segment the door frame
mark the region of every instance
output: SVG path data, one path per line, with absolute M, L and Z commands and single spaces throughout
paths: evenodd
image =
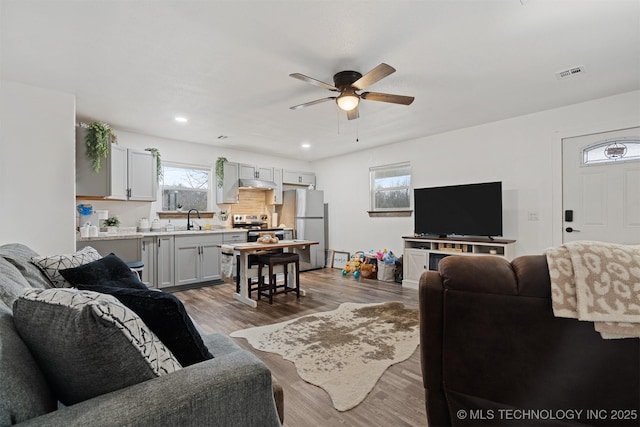
M 569 138 L 579 137 L 628 129 L 640 126 L 640 123 L 631 123 L 627 120 L 622 121 L 610 121 L 606 123 L 601 123 L 573 129 L 560 130 L 556 131 L 557 136 L 551 153 L 552 161 L 552 223 L 552 242 L 553 247 L 562 245 L 564 221 L 563 214 L 563 201 L 562 186 L 563 188 L 562 146 L 563 140 Z

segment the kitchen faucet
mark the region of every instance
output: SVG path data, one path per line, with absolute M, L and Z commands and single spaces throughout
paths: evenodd
M 190 209 L 187 214 L 187 231 L 192 229 L 193 227 L 192 223 L 191 225 L 190 215 L 192 211 L 195 211 L 197 214 L 199 220 L 201 218 L 200 213 L 197 209 Z

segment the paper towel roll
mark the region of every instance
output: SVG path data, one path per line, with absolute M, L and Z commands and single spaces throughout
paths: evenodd
M 272 227 L 278 227 L 278 214 L 274 212 L 272 215 L 271 219 Z

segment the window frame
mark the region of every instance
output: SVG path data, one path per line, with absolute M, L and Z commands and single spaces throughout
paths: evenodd
M 164 210 L 164 175 L 165 177 L 164 168 L 166 167 L 206 171 L 208 175 L 206 195 L 207 193 L 207 201 L 205 211 L 209 211 L 213 208 L 214 201 L 213 197 L 215 196 L 213 185 L 215 184 L 213 181 L 213 166 L 191 164 L 168 161 L 162 161 L 161 166 L 163 169 L 163 177 L 160 183 L 161 210 Z
M 413 201 L 411 195 L 412 191 L 412 173 L 411 162 L 408 161 L 369 167 L 369 211 L 370 216 L 407 216 L 411 214 L 413 208 L 412 205 Z M 381 190 L 376 190 L 375 186 L 376 174 L 382 172 L 386 172 L 403 168 L 408 169 L 409 183 L 401 186 L 385 188 L 384 191 L 395 190 L 407 190 L 409 204 L 405 207 L 382 207 L 376 206 L 376 194 Z M 398 176 L 405 176 L 403 175 L 395 175 Z

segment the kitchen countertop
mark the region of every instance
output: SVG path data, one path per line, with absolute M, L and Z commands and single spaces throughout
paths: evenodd
M 140 239 L 146 237 L 150 237 L 172 235 L 191 235 L 214 234 L 237 233 L 246 233 L 251 230 L 236 228 L 215 228 L 210 230 L 184 230 L 149 232 L 144 232 L 130 231 L 113 234 L 109 234 L 105 232 L 100 232 L 98 237 L 91 237 L 83 238 L 77 233 L 76 241 L 93 241 L 112 240 L 135 239 Z M 293 229 L 285 226 L 284 230 L 291 230 Z
M 140 239 L 146 237 L 150 237 L 172 235 L 191 235 L 214 234 L 237 233 L 247 233 L 247 229 L 219 228 L 221 229 L 203 230 L 180 230 L 170 231 L 148 232 L 131 232 L 111 234 L 102 232 L 96 237 L 81 238 L 78 233 L 75 241 L 90 241 L 109 240 Z

